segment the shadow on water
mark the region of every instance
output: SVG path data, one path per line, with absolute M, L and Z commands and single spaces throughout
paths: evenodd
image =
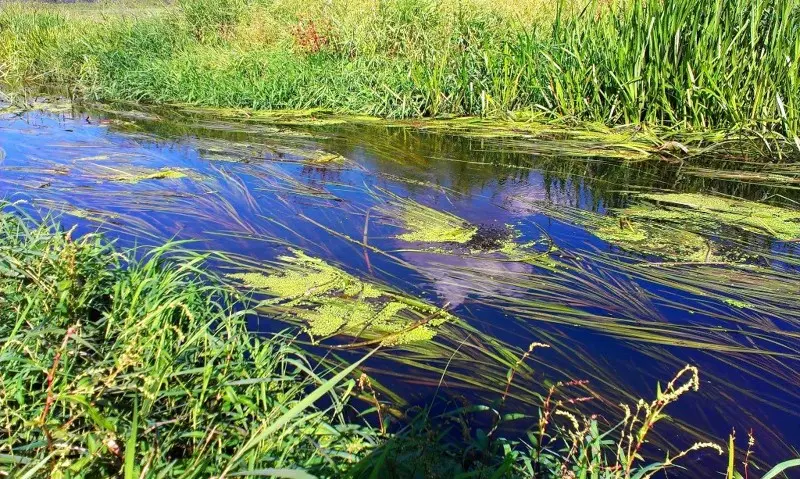
M 535 416 L 549 383 L 577 378 L 590 381 L 582 393 L 596 398 L 575 408 L 598 413 L 612 425 L 622 412 L 618 405 L 653 396 L 656 382 L 668 380 L 688 362 L 701 368 L 702 388 L 667 410 L 675 420 L 658 432 L 656 447 L 684 447 L 698 439 L 724 441 L 731 429 L 755 432 L 759 460 L 772 464 L 795 454 L 800 438 L 800 345 L 799 243 L 788 238 L 796 218 L 762 228 L 726 214 L 691 210 L 689 227 L 674 224 L 674 214 L 642 230 L 648 240 L 641 249 L 617 239 L 654 215 L 642 216 L 642 194 L 680 192 L 746 200 L 792 212 L 800 202 L 800 169 L 795 164 L 763 163 L 730 151 L 721 157 L 659 158 L 638 161 L 553 154 L 559 147 L 505 138 L 475 138 L 372 123 L 267 124 L 229 121 L 172 111 L 19 113 L 0 115 L 0 195 L 42 212 L 55 211 L 84 232 L 102 228 L 124 245 L 159 244 L 166 239 L 189 240 L 192 248 L 226 253 L 226 260 L 212 261 L 224 274 L 276 270 L 276 260 L 295 247 L 360 279 L 446 309 L 457 319 L 440 325 L 433 339 L 388 346 L 366 369 L 384 400 L 400 407 L 426 405 L 438 392 L 471 404 L 492 403 L 505 392 L 508 371 L 533 341 L 549 344 L 521 365 L 509 389 L 506 407 Z M 399 203 L 443 211 L 480 233 L 464 245 L 432 246 L 404 240 Z M 357 358 L 365 349 L 330 348 L 360 341 L 351 331 L 307 346 L 330 362 Z M 665 237 L 698 239 L 700 259 L 662 248 Z M 252 330 L 266 333 L 284 328 L 287 320 L 273 311 L 250 319 Z M 506 239 L 531 246 L 523 258 L 500 250 Z M 678 211 L 659 201 L 657 211 Z M 705 454 L 702 461 L 724 461 Z

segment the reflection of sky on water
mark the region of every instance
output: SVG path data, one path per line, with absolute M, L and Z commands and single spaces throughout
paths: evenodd
M 406 253 L 401 255 L 403 259 L 416 266 L 421 273 L 426 277 L 443 303 L 447 303 L 455 307 L 465 302 L 469 296 L 475 294 L 475 290 L 469 282 L 469 275 L 480 275 L 488 286 L 481 289 L 480 294 L 484 296 L 488 294 L 510 296 L 519 296 L 519 288 L 508 284 L 510 280 L 519 279 L 522 275 L 532 273 L 533 267 L 527 263 L 521 262 L 497 261 L 489 259 L 482 259 L 456 255 L 430 255 L 423 253 Z

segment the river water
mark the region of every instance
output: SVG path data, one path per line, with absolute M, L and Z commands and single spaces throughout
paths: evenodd
M 740 446 L 745 446 L 747 431 L 753 430 L 757 460 L 770 464 L 796 456 L 800 441 L 800 280 L 800 244 L 792 236 L 800 193 L 800 168 L 787 161 L 753 158 L 730 149 L 716 156 L 631 158 L 569 136 L 487 135 L 478 130 L 444 131 L 358 120 L 258 121 L 248 117 L 226 119 L 184 111 L 129 111 L 52 109 L 48 111 L 7 112 L 0 115 L 0 196 L 28 211 L 56 213 L 66 229 L 75 225 L 80 233 L 101 229 L 124 246 L 158 245 L 167 240 L 191 240 L 185 248 L 228 253 L 228 260 L 209 260 L 225 274 L 266 264 L 294 248 L 334 264 L 357 277 L 446 308 L 463 323 L 444 325 L 433 340 L 385 348 L 367 368 L 385 399 L 401 406 L 426 404 L 434 393 L 475 404 L 496 402 L 504 392 L 507 371 L 532 342 L 546 343 L 519 367 L 504 408 L 533 415 L 550 383 L 578 379 L 590 382 L 563 397 L 594 397 L 578 407 L 613 424 L 620 414 L 619 403 L 634 404 L 638 397 L 650 398 L 687 363 L 700 368 L 701 386 L 666 409 L 671 418 L 658 426 L 653 449 L 684 447 L 699 439 L 725 443 L 733 427 Z M 452 215 L 476 227 L 481 238 L 469 247 L 421 244 L 402 239 L 403 223 L 384 211 L 399 198 Z M 689 210 L 691 222 L 684 225 L 651 213 L 675 192 L 690 195 L 670 201 L 669 211 Z M 528 245 L 529 257 L 510 259 L 491 249 L 496 238 Z M 618 221 L 622 233 L 644 227 L 649 240 L 632 245 L 607 233 Z M 697 199 L 741 201 L 733 213 L 707 213 Z M 251 329 L 264 334 L 288 326 L 266 315 L 251 317 Z M 727 460 L 703 451 L 690 457 L 711 469 Z M 770 206 L 754 221 L 740 220 L 754 204 Z M 341 350 L 343 360 L 356 358 L 368 349 Z M 776 226 L 762 217 L 785 212 Z M 308 349 L 324 352 L 325 341 Z M 650 204 L 647 215 L 635 207 Z

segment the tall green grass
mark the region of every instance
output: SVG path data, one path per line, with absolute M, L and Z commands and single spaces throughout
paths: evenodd
M 138 15 L 87 9 L 80 10 L 32 5 L 6 5 L 0 15 L 0 80 L 12 85 L 52 83 L 69 85 L 90 98 L 192 103 L 205 105 L 273 109 L 319 107 L 340 111 L 392 117 L 455 115 L 495 116 L 515 112 L 613 124 L 645 123 L 685 129 L 732 128 L 778 132 L 800 145 L 796 132 L 800 131 L 800 8 L 795 0 L 679 0 L 518 2 L 404 0 L 366 1 L 183 0 L 177 5 Z
M 346 394 L 337 385 L 361 362 L 357 362 L 329 380 L 291 342 L 291 337 L 255 338 L 246 331 L 246 310 L 239 308 L 231 292 L 214 285 L 198 268 L 203 258 L 167 259 L 170 247 L 156 250 L 140 261 L 118 251 L 96 234 L 76 238 L 47 224 L 39 226 L 17 215 L 0 214 L 0 470 L 15 477 L 207 477 L 226 471 L 232 474 L 250 470 L 271 470 L 276 477 L 337 476 L 378 442 L 375 431 L 344 420 Z M 316 407 L 313 402 L 327 395 L 329 407 Z

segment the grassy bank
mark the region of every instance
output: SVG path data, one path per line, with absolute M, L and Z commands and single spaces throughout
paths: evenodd
M 654 464 L 642 459 L 649 434 L 671 404 L 700 385 L 698 371 L 688 366 L 658 391 L 655 398 L 630 407 L 617 425 L 609 425 L 601 416 L 581 416 L 570 410 L 588 398 L 579 397 L 582 381 L 553 384 L 535 417 L 504 409 L 505 393 L 492 405 L 449 405 L 441 413 L 425 408 L 392 435 L 357 418 L 345 401 L 352 392 L 367 392 L 377 406 L 361 412 L 380 417 L 382 406 L 366 375 L 353 381 L 360 360 L 338 372 L 322 370 L 285 335 L 257 339 L 247 332 L 242 298 L 202 271 L 202 258 L 173 248 L 156 249 L 137 261 L 130 252 L 120 252 L 98 235 L 76 236 L 48 223 L 41 225 L 17 213 L 2 213 L 0 225 L 0 471 L 11 477 L 292 477 L 551 477 L 646 478 L 686 462 L 684 457 L 705 449 L 730 457 L 725 477 L 733 479 L 754 471 L 751 442 L 746 451 L 736 450 L 733 435 L 727 448 L 711 443 L 697 443 Z M 506 440 L 498 432 L 504 424 L 528 417 L 535 420 L 525 439 Z M 493 417 L 489 431 L 469 426 L 476 413 Z M 517 369 L 540 345 L 534 343 L 509 372 L 506 394 Z M 776 477 L 800 460 L 783 463 L 762 477 Z
M 327 477 L 338 476 L 378 442 L 376 431 L 343 420 L 345 394 L 334 378 L 326 383 L 305 355 L 291 345 L 291 338 L 280 336 L 258 340 L 245 331 L 244 312 L 235 310 L 231 292 L 202 280 L 198 257 L 172 262 L 165 260 L 166 249 L 152 252 L 144 261 L 134 261 L 131 255 L 119 253 L 97 235 L 72 238 L 71 234 L 4 214 L 0 218 L 0 448 L 0 471 L 12 477 L 208 477 L 216 473 L 271 469 L 277 477 L 305 477 L 301 471 Z M 331 407 L 317 408 L 313 402 L 325 394 Z
M 684 129 L 747 129 L 756 133 L 777 132 L 800 147 L 800 8 L 795 0 L 595 1 L 591 2 L 526 0 L 521 2 L 398 0 L 275 1 L 261 0 L 183 0 L 174 5 L 149 4 L 136 8 L 118 4 L 83 6 L 4 5 L 0 18 L 0 79 L 14 88 L 25 84 L 68 85 L 89 98 L 265 109 L 298 109 L 317 107 L 343 112 L 392 117 L 455 115 L 499 116 L 511 112 L 562 119 L 613 124 L 644 123 Z

